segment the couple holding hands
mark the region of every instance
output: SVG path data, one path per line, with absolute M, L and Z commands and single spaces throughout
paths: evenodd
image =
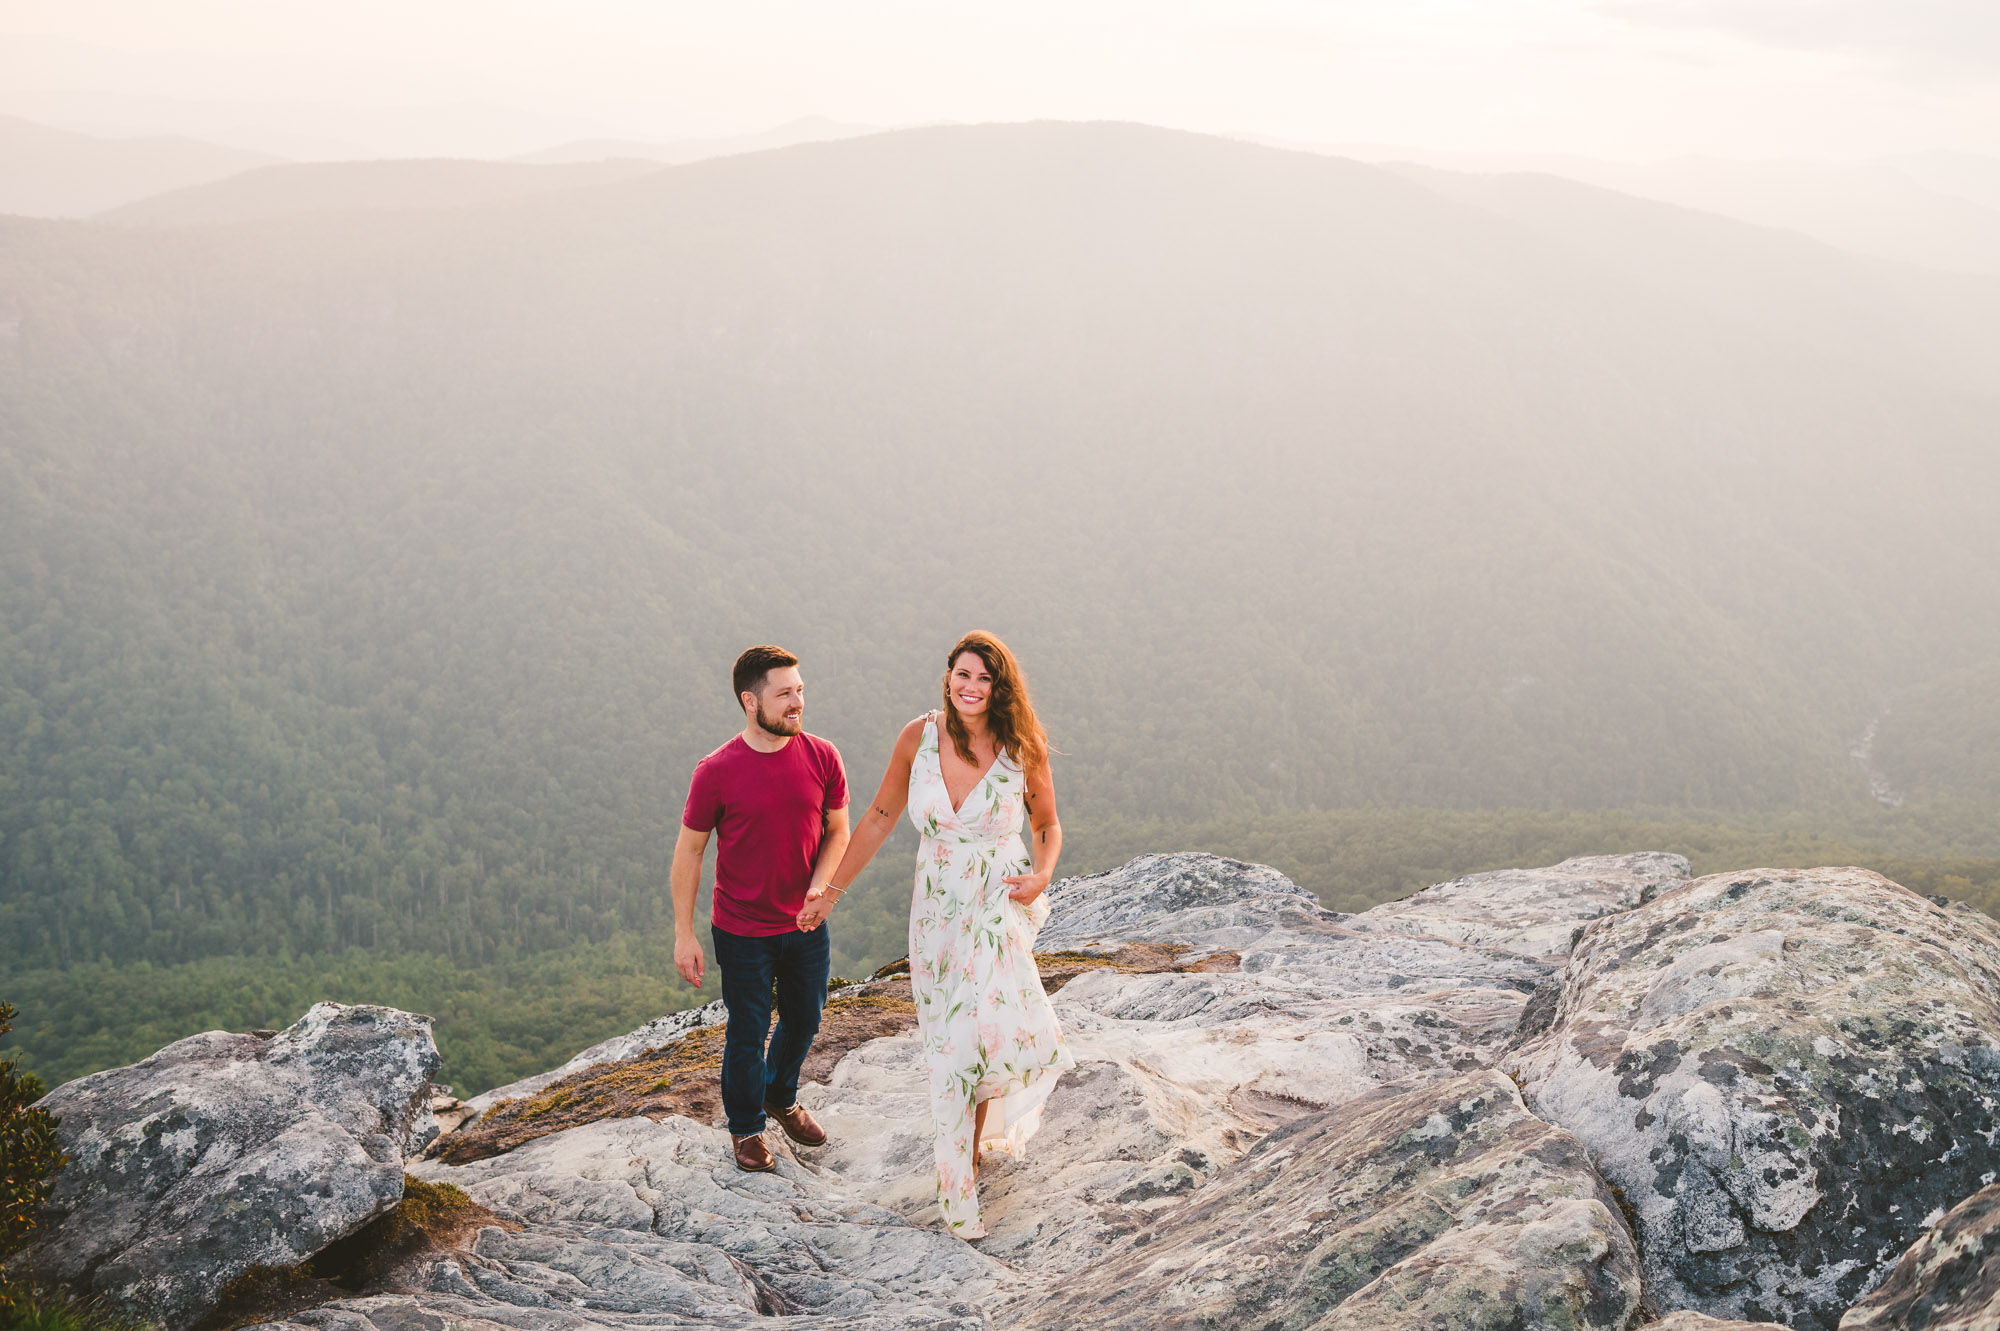
M 876 796 L 851 828 L 844 768 L 835 746 L 802 730 L 804 688 L 796 656 L 772 646 L 750 647 L 736 662 L 732 681 L 746 720 L 742 731 L 696 765 L 672 865 L 676 969 L 700 988 L 706 965 L 693 922 L 707 842 L 717 840 L 711 935 L 728 1016 L 720 1089 L 737 1166 L 758 1172 L 776 1167 L 763 1133 L 768 1114 L 801 1146 L 822 1145 L 828 1134 L 796 1099 L 800 1070 L 819 1025 L 831 965 L 826 919 L 906 811 L 921 834 L 909 930 L 910 977 L 928 1075 L 940 1205 L 948 1228 L 964 1239 L 982 1238 L 975 1174 L 981 1150 L 1017 1154 L 1036 1128 L 1059 1073 L 1073 1064 L 1035 966 L 1032 941 L 1050 912 L 1044 896 L 1061 849 L 1047 745 L 1015 657 L 997 637 L 973 631 L 946 656 L 942 707 L 903 727 Z

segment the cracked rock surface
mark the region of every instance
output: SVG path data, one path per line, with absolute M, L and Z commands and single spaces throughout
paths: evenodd
M 321 1003 L 273 1038 L 210 1032 L 176 1042 L 137 1064 L 76 1079 L 52 1091 L 40 1105 L 59 1118 L 58 1138 L 70 1158 L 43 1213 L 44 1233 L 11 1270 L 30 1279 L 57 1281 L 110 1298 L 174 1329 L 190 1325 L 209 1310 L 225 1285 L 253 1265 L 292 1266 L 358 1229 L 402 1199 L 404 1163 L 437 1132 L 430 1111 L 430 1078 L 440 1064 L 428 1019 L 388 1008 Z
M 1636 854 L 1456 880 L 1358 916 L 1331 913 L 1273 869 L 1207 855 L 1158 855 L 1052 887 L 1045 974 L 1075 1056 L 1024 1159 L 988 1159 L 980 1183 L 988 1238 L 968 1246 L 938 1226 L 924 1073 L 914 1032 L 870 1034 L 800 1093 L 833 1135 L 826 1147 L 794 1150 L 773 1130 L 777 1173 L 739 1173 L 722 1130 L 659 1107 L 582 1121 L 464 1165 L 419 1160 L 410 1173 L 463 1188 L 501 1222 L 424 1251 L 389 1279 L 265 1324 L 280 1331 L 568 1331 L 763 1326 L 834 1331 L 1175 1327 L 1283 1331 L 1594 1327 L 1667 1331 L 1773 1331 L 1844 1327 L 1988 1328 L 1996 1278 L 2000 1148 L 2000 925 L 1965 907 L 1942 907 L 1861 870 L 1757 871 L 1689 881 L 1678 857 Z M 98 1234 L 66 1222 L 31 1256 L 61 1262 L 182 1331 L 218 1287 L 252 1260 L 282 1266 L 357 1226 L 399 1196 L 402 1162 L 431 1136 L 424 1085 L 436 1061 L 422 1018 L 326 1004 L 273 1042 L 211 1033 L 57 1091 L 67 1141 L 96 1153 L 57 1206 L 108 1218 Z M 710 1008 L 661 1019 L 481 1101 L 531 1093 L 565 1071 L 712 1039 Z M 276 1221 L 234 1219 L 227 1199 L 252 1199 Z M 303 1211 L 280 1202 L 331 1179 Z
M 1849 1305 L 1877 1284 L 1919 1231 L 2000 1172 L 2000 925 L 1964 905 L 1944 907 L 1862 869 L 1818 869 L 1717 874 L 1668 891 L 1640 909 L 1592 922 L 1575 948 L 1547 1029 L 1512 1056 L 1532 1109 L 1574 1133 L 1635 1210 L 1648 1288 L 1657 1306 L 1831 1331 Z
M 504 1155 L 457 1167 L 426 1160 L 411 1168 L 419 1178 L 455 1185 L 521 1231 L 482 1228 L 467 1251 L 433 1263 L 421 1289 L 338 1300 L 265 1327 L 339 1331 L 443 1331 L 444 1327 L 638 1328 L 811 1326 L 819 1331 L 970 1331 L 988 1324 L 976 1301 L 995 1287 L 1005 1269 L 942 1230 L 916 1227 L 890 1212 L 855 1200 L 781 1152 L 776 1173 L 747 1174 L 733 1167 L 726 1133 L 681 1119 L 632 1117 L 591 1124 L 534 1140 Z
M 1182 1205 L 1116 1248 L 1092 1269 L 1088 1283 L 1049 1286 L 997 1321 L 1029 1328 L 1319 1328 L 1451 1327 L 1456 1331 L 1626 1328 L 1640 1307 L 1638 1261 L 1630 1234 L 1577 1140 L 1527 1111 L 1509 1078 L 1491 1071 L 1385 1087 L 1274 1131 Z

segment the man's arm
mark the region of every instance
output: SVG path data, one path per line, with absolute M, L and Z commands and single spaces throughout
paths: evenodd
M 801 931 L 810 931 L 818 927 L 830 912 L 839 893 L 825 893 L 824 888 L 842 859 L 850 839 L 850 820 L 847 806 L 825 812 L 822 844 L 815 865 L 806 902 L 798 917 L 798 926 Z
M 705 973 L 705 959 L 695 932 L 695 911 L 705 852 L 711 833 L 698 832 L 681 825 L 673 857 L 670 879 L 674 919 L 674 948 L 676 969 L 685 980 L 697 989 L 701 987 Z

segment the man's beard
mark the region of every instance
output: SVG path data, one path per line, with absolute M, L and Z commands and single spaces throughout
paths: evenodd
M 768 716 L 760 705 L 755 716 L 758 726 L 767 733 L 779 737 L 788 737 L 798 735 L 802 729 L 802 718 L 789 718 L 781 712 L 775 717 Z

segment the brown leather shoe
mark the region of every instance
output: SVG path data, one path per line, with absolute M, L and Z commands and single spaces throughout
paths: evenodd
M 777 1122 L 792 1141 L 804 1146 L 813 1147 L 822 1145 L 829 1139 L 826 1132 L 805 1107 L 795 1104 L 788 1108 L 780 1110 L 766 1104 L 765 1113 Z
M 734 1161 L 739 1169 L 750 1172 L 770 1172 L 776 1169 L 776 1160 L 761 1133 L 748 1136 L 732 1136 Z

